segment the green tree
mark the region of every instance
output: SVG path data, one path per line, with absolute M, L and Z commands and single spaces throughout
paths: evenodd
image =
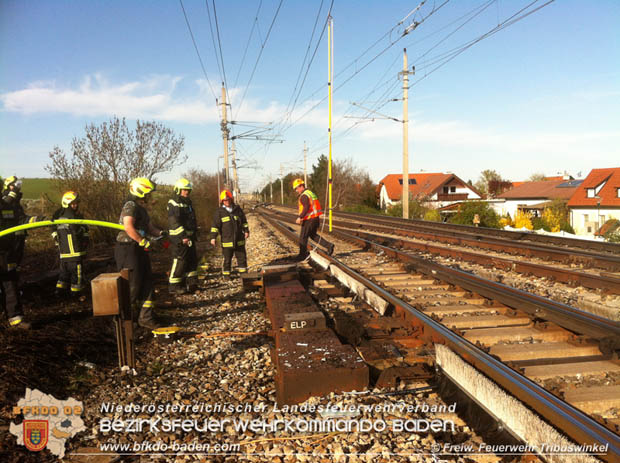
M 426 212 L 424 216 L 424 220 L 428 221 L 441 222 L 441 217 L 440 212 L 436 209 L 431 209 Z
M 468 201 L 459 204 L 458 212 L 449 219 L 450 223 L 469 225 L 473 225 L 474 216 L 478 213 L 480 220 L 480 226 L 492 228 L 500 228 L 499 221 L 500 217 L 498 215 L 491 207 L 488 203 L 480 201 Z
M 489 185 L 490 182 L 495 182 L 499 183 L 504 182 L 500 174 L 499 174 L 494 170 L 486 170 L 482 171 L 478 180 L 474 185 L 476 189 L 484 195 L 488 195 L 492 193 L 490 190 Z
M 427 213 L 431 208 L 427 206 L 425 201 L 415 200 L 410 198 L 409 203 L 409 217 L 412 219 L 423 219 Z M 393 205 L 394 206 L 389 206 L 386 212 L 387 215 L 395 217 L 402 217 L 402 203 L 400 202 Z

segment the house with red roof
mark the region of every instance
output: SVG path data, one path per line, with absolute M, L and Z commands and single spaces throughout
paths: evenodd
M 492 206 L 499 215 L 504 216 L 508 214 L 513 218 L 518 211 L 528 212 L 537 217 L 542 215 L 542 211 L 554 200 L 560 199 L 567 202 L 573 195 L 583 180 L 576 180 L 571 177 L 567 177 L 548 178 L 538 181 L 514 182 L 517 186 L 497 196 L 496 201 L 493 201 Z
M 608 219 L 620 219 L 620 167 L 615 168 L 593 169 L 570 198 L 568 205 L 570 213 L 570 222 L 576 234 L 589 235 L 594 235 Z
M 473 187 L 462 180 L 454 174 L 434 173 L 409 173 L 408 186 L 410 199 L 416 201 L 423 201 L 434 208 L 440 208 L 453 203 L 471 200 L 481 199 L 482 195 Z M 388 174 L 379 182 L 378 189 L 379 205 L 383 209 L 400 202 L 402 198 L 403 182 L 402 184 L 403 174 Z

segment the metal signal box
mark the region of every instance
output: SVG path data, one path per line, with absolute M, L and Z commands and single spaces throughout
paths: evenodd
M 99 275 L 91 281 L 92 294 L 93 312 L 93 316 L 102 316 L 117 315 L 120 313 L 121 301 L 121 295 L 123 280 L 120 273 L 105 273 Z

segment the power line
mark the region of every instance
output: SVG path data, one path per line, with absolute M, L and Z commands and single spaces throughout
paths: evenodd
M 318 10 L 313 29 L 303 61 L 297 79 L 293 92 L 287 106 L 282 124 L 283 126 L 291 116 L 297 103 L 299 97 L 302 91 L 308 74 L 318 49 L 318 47 L 322 40 L 329 17 L 330 17 L 334 1 L 331 2 L 325 22 L 311 58 L 306 69 L 299 91 L 295 97 L 297 89 L 312 42 L 316 29 L 322 8 L 323 0 L 322 0 Z M 291 107 L 291 104 L 294 96 L 295 99 Z
M 456 57 L 474 45 L 496 33 L 510 26 L 545 7 L 554 2 L 556 0 L 550 0 L 534 9 L 525 13 L 522 13 L 539 1 L 540 0 L 535 0 L 490 30 L 460 47 L 458 47 L 447 53 L 447 57 L 434 68 L 419 79 L 412 83 L 409 87 L 416 85 L 423 80 Z M 436 61 L 426 65 L 429 66 L 441 60 L 434 60 Z M 446 53 L 441 54 L 446 56 Z
M 409 26 L 398 38 L 393 40 L 382 50 L 373 57 L 360 68 L 355 71 L 355 72 L 336 87 L 334 87 L 334 93 L 345 85 L 373 62 L 381 56 L 410 32 L 421 24 L 451 0 L 446 0 L 437 7 L 434 7 L 432 11 L 419 21 L 416 21 Z M 298 122 L 322 103 L 324 102 L 327 97 L 324 97 L 288 126 L 290 127 Z M 401 21 L 383 36 L 383 38 L 390 34 L 394 29 L 403 23 L 404 20 Z M 376 43 L 367 49 L 362 55 L 372 48 Z M 426 1 L 424 0 L 419 6 L 423 5 Z
M 247 93 L 247 91 L 250 85 L 259 62 L 274 25 L 281 7 L 284 0 L 280 0 L 279 4 L 275 13 L 272 21 L 264 41 L 261 46 L 261 49 L 258 56 L 245 89 L 238 107 L 240 109 Z
M 535 0 L 530 3 L 488 31 L 474 39 L 473 39 L 458 47 L 456 47 L 424 62 L 422 66 L 416 64 L 416 70 L 439 63 L 436 67 L 432 69 L 422 77 L 416 81 L 410 84 L 410 88 L 426 78 L 431 74 L 468 49 L 477 43 L 510 26 L 552 3 L 555 0 L 550 0 L 534 9 L 530 11 L 524 12 L 541 0 Z M 361 122 L 356 122 L 343 133 L 337 136 L 344 136 Z M 436 44 L 425 53 L 421 56 L 426 56 L 430 50 L 436 48 Z M 492 2 L 483 4 L 485 10 Z M 379 108 L 390 102 L 386 101 Z M 479 11 L 473 16 L 476 16 L 481 12 Z M 444 37 L 440 42 L 446 41 Z M 317 148 L 321 149 L 324 145 Z M 468 16 L 471 12 L 464 16 Z M 462 25 L 456 29 L 460 29 Z M 372 120 L 372 117 L 367 118 Z M 465 22 L 470 21 L 471 18 Z M 449 36 L 453 34 L 453 31 Z
M 203 62 L 196 43 L 189 21 L 183 4 L 182 0 L 179 0 L 185 19 L 192 41 L 197 55 L 204 75 L 215 100 L 217 100 L 217 97 L 214 91 L 209 79 Z
M 258 33 L 258 17 L 262 4 L 262 0 L 260 0 L 259 4 L 251 30 L 248 39 L 239 68 L 237 74 L 235 78 L 234 86 L 236 87 L 240 73 L 243 67 L 248 49 L 250 44 L 254 29 L 257 28 Z
M 212 22 L 208 0 L 205 0 L 205 5 L 207 10 L 209 22 L 209 26 L 212 42 L 214 53 L 215 58 L 218 69 L 219 70 L 220 82 L 224 81 L 222 70 L 218 56 L 218 52 L 217 50 L 215 37 L 214 35 Z
M 215 21 L 217 36 L 218 43 L 219 53 L 222 69 L 223 77 L 223 81 L 228 93 L 228 87 L 225 69 L 222 50 L 220 34 L 219 30 L 219 26 L 215 4 L 215 0 L 212 0 L 212 4 L 213 8 Z M 229 102 L 230 100 L 229 95 L 227 95 Z

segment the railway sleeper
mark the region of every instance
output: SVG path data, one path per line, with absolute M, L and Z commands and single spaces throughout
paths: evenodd
M 294 266 L 287 268 L 278 267 L 263 269 L 263 286 L 268 314 L 272 327 L 272 334 L 275 339 L 275 348 L 270 352 L 277 371 L 275 376 L 276 400 L 279 405 L 289 405 L 302 402 L 313 396 L 321 396 L 336 392 L 367 389 L 369 378 L 368 367 L 354 349 L 348 345 L 343 345 L 333 331 L 326 327 L 323 315 L 301 283 L 298 269 Z

